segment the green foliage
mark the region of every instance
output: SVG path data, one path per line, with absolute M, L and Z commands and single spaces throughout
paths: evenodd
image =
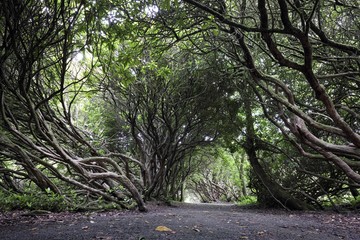
M 334 209 L 338 210 L 343 208 L 350 209 L 359 209 L 360 207 L 360 196 L 355 197 L 350 194 L 346 193 L 345 193 L 340 196 L 341 195 L 327 196 L 323 196 L 318 199 L 326 209 Z
M 64 196 L 60 195 L 50 192 L 46 193 L 33 191 L 32 192 L 22 193 L 12 193 L 0 192 L 0 211 L 23 210 L 45 210 L 54 212 L 58 212 L 68 210 L 69 206 Z
M 189 178 L 186 186 L 189 191 L 197 195 L 201 201 L 205 202 L 222 201 L 238 201 L 242 196 L 247 195 L 247 188 L 249 165 L 246 159 L 240 163 L 240 158 L 245 157 L 245 156 L 238 153 L 231 153 L 228 149 L 217 146 L 218 147 L 211 146 L 199 152 L 197 156 L 193 158 L 193 162 L 196 159 L 200 159 L 198 163 L 198 168 L 194 169 L 194 173 Z M 244 164 L 242 169 L 239 164 Z
M 23 193 L 8 192 L 0 191 L 0 211 L 25 210 L 41 210 L 54 212 L 71 211 L 78 211 L 101 210 L 117 209 L 121 208 L 118 204 L 104 200 L 102 197 L 99 197 L 94 199 L 90 199 L 82 195 L 71 189 L 65 194 L 61 195 L 54 193 L 49 190 L 45 192 L 40 192 L 35 189 L 29 189 Z
M 128 191 L 118 182 L 119 188 L 113 186 L 109 178 L 93 179 L 83 172 L 95 173 L 112 172 L 127 175 L 139 191 L 151 189 L 152 180 L 160 182 L 164 192 L 171 188 L 172 196 L 177 195 L 189 174 L 188 187 L 201 195 L 204 201 L 237 200 L 243 203 L 253 203 L 256 199 L 247 195 L 249 181 L 259 195 L 257 200 L 268 202 L 273 197 L 252 174 L 244 151 L 250 134 L 246 126 L 245 105 L 250 106 L 254 120 L 254 151 L 266 175 L 299 199 L 322 205 L 357 204 L 360 200 L 349 197 L 346 174 L 329 163 L 330 158 L 320 155 L 327 151 L 351 167 L 358 165 L 358 143 L 353 142 L 359 131 L 359 58 L 359 14 L 357 5 L 345 0 L 341 3 L 327 4 L 323 1 L 298 1 L 280 9 L 275 1 L 266 1 L 267 17 L 258 15 L 264 13 L 254 1 L 198 1 L 213 10 L 207 13 L 186 1 L 170 0 L 156 1 L 139 1 L 109 0 L 64 2 L 64 9 L 57 8 L 57 1 L 32 1 L 16 4 L 8 0 L 1 3 L 0 38 L 5 39 L 0 46 L 1 70 L 1 84 L 0 154 L 1 186 L 12 193 L 0 193 L 1 210 L 24 209 L 40 209 L 58 211 L 86 206 L 97 208 L 114 208 L 118 206 L 95 194 L 101 191 L 111 199 L 116 193 L 105 189 L 117 189 L 118 201 L 127 201 Z M 110 152 L 130 154 L 134 161 L 113 157 L 115 165 L 91 161 L 79 166 L 82 159 L 90 157 L 107 156 Z M 57 192 L 66 192 L 65 196 L 33 189 L 21 189 L 24 182 Z M 307 68 L 313 72 L 305 75 L 294 66 L 286 66 L 290 61 L 297 64 L 312 63 Z M 305 119 L 305 123 L 311 134 L 300 134 L 295 116 Z M 272 22 L 273 32 L 267 39 L 262 28 L 264 18 Z M 304 43 L 300 40 L 308 37 L 312 55 L 305 61 Z M 323 89 L 330 98 L 325 102 L 311 89 Z M 293 28 L 287 29 L 278 16 L 288 16 Z M 202 147 L 220 139 L 211 150 Z M 326 111 L 325 104 L 332 101 L 335 108 Z M 334 119 L 329 112 L 335 112 L 341 120 Z M 313 158 L 302 156 L 298 153 L 299 149 Z M 291 34 L 297 27 L 303 34 Z M 254 59 L 246 58 L 247 48 Z M 305 139 L 311 135 L 320 141 Z M 154 187 L 152 191 L 157 194 L 161 191 Z M 221 13 L 222 17 L 214 15 L 213 11 Z M 314 82 L 306 76 L 317 78 Z M 238 42 L 244 37 L 244 45 Z M 89 193 L 88 188 L 98 190 Z M 269 47 L 278 47 L 268 52 Z M 231 25 L 235 20 L 239 25 Z M 289 61 L 278 62 L 283 58 Z M 81 191 L 77 188 L 86 185 Z
M 246 196 L 244 196 L 239 199 L 236 203 L 236 204 L 240 206 L 253 205 L 257 203 L 257 199 L 256 196 L 250 195 Z
M 351 207 L 352 206 L 353 206 L 357 208 L 360 208 L 360 196 L 358 196 L 354 198 L 353 196 L 350 200 Z

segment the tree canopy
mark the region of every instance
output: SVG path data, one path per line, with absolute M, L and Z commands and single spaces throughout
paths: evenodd
M 75 208 L 104 201 L 126 209 L 135 205 L 144 212 L 147 200 L 184 200 L 184 194 L 190 192 L 203 201 L 238 200 L 251 194 L 256 195 L 259 202 L 268 206 L 280 206 L 290 209 L 322 208 L 339 200 L 357 199 L 360 180 L 359 84 L 360 78 L 360 7 L 357 1 L 245 0 L 240 1 L 226 0 L 188 0 L 130 1 L 116 0 L 84 1 L 58 0 L 40 1 L 2 0 L 0 6 L 0 191 L 13 194 L 25 194 L 36 191 L 61 196 Z

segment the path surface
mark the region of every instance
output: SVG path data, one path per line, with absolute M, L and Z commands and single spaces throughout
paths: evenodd
M 351 213 L 345 214 L 305 212 L 289 212 L 283 211 L 246 209 L 226 204 L 177 204 L 177 207 L 170 207 L 150 205 L 148 213 L 141 213 L 134 211 L 118 212 L 120 211 L 76 214 L 65 213 L 53 214 L 48 214 L 40 216 L 24 216 L 17 213 L 0 214 L 0 240 L 39 240 L 43 239 L 50 240 L 56 239 L 61 240 L 70 239 L 83 240 L 100 239 L 109 240 L 122 239 L 127 240 L 174 239 L 178 240 L 182 239 L 187 240 L 194 239 L 198 240 L 245 239 L 287 239 L 329 240 L 336 239 L 360 239 L 360 213 Z M 168 227 L 167 231 L 156 231 L 159 226 Z

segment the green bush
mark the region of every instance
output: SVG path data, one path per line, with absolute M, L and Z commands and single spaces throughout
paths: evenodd
M 241 197 L 237 203 L 237 205 L 241 206 L 250 205 L 257 204 L 257 197 L 252 195 L 248 195 L 248 196 Z
M 355 197 L 355 198 L 351 200 L 351 205 L 356 208 L 360 209 L 360 196 L 359 196 Z
M 60 195 L 50 192 L 46 193 L 38 192 L 32 193 L 34 192 L 28 193 L 10 193 L 0 192 L 0 211 L 23 210 L 25 209 L 30 210 L 45 210 L 54 212 L 58 212 L 62 211 L 67 210 L 68 207 L 64 197 Z

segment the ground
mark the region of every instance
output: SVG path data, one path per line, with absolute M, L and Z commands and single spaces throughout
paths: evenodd
M 44 239 L 49 240 L 82 239 L 87 240 L 98 239 L 111 240 L 120 239 L 131 240 L 170 239 L 179 240 L 202 239 L 206 240 L 217 239 L 262 239 L 266 240 L 273 239 L 306 239 L 310 240 L 320 239 L 324 240 L 339 239 L 360 239 L 360 212 L 346 212 L 339 214 L 331 212 L 290 212 L 283 210 L 265 210 L 246 208 L 228 204 L 194 204 L 178 203 L 173 206 L 168 206 L 153 204 L 148 205 L 149 211 L 145 213 L 134 211 L 122 211 L 79 213 L 48 213 L 44 212 L 27 214 L 20 212 L 0 213 L 0 240 L 30 240 L 34 239 L 39 240 Z

